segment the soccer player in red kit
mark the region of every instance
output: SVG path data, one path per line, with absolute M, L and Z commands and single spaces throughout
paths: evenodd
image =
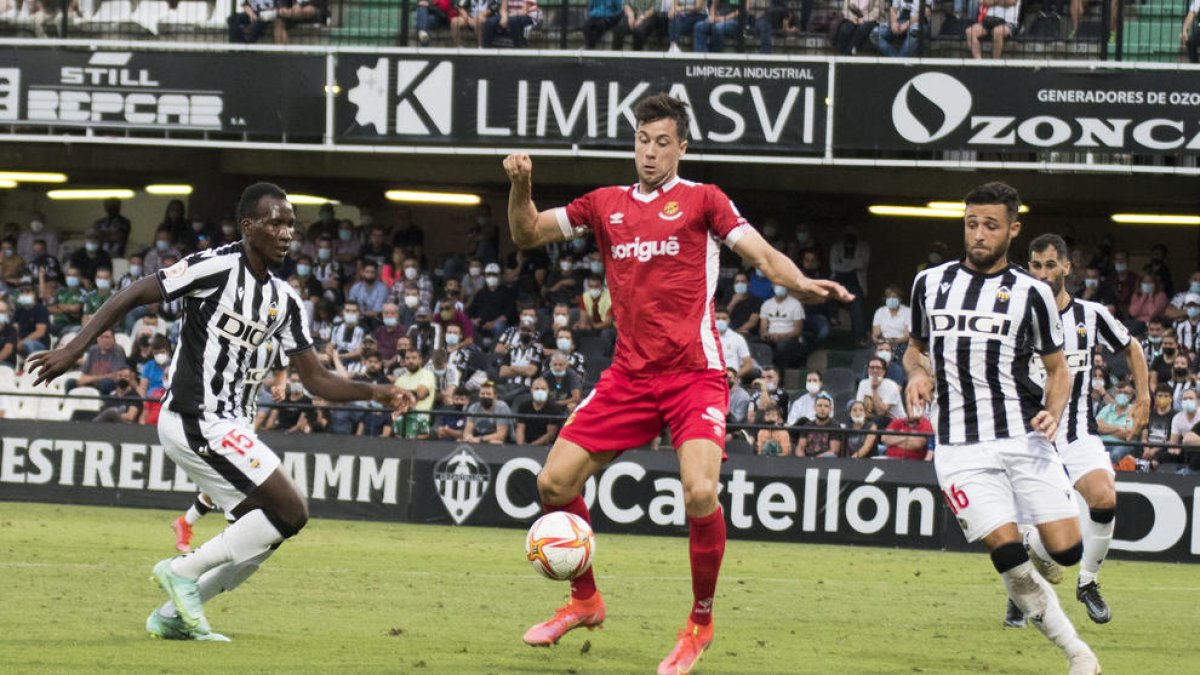
M 772 248 L 745 220 L 718 187 L 686 181 L 677 175 L 679 161 L 686 151 L 690 119 L 686 104 L 663 93 L 642 100 L 636 108 L 635 161 L 639 180 L 636 184 L 600 188 L 561 208 L 538 212 L 531 195 L 532 160 L 525 154 L 512 154 L 502 162 L 511 182 L 508 214 L 514 242 L 525 249 L 593 234 L 603 257 L 618 338 L 613 363 L 565 424 L 538 477 L 537 486 L 546 511 L 566 511 L 591 521 L 581 493 L 586 480 L 625 450 L 647 444 L 667 425 L 678 457 L 690 538 L 690 555 L 694 604 L 674 649 L 659 665 L 658 673 L 689 673 L 713 639 L 712 604 L 726 537 L 724 515 L 716 497 L 720 466 L 724 457 L 725 417 L 729 402 L 720 342 L 714 319 L 713 295 L 717 284 L 719 244 L 729 246 L 773 282 L 787 287 L 806 303 L 824 299 L 851 300 L 850 293 L 834 282 L 806 278 L 786 256 Z M 529 629 L 523 640 L 533 646 L 549 646 L 573 628 L 599 626 L 606 615 L 591 569 L 571 583 L 571 600 L 548 620 Z

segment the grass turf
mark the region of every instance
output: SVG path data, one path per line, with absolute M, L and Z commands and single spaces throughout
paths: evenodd
M 320 520 L 285 545 L 244 587 L 210 601 L 207 611 L 214 629 L 234 638 L 230 644 L 153 641 L 143 631 L 144 618 L 164 597 L 148 576 L 154 562 L 173 553 L 169 522 L 176 514 L 162 511 L 0 502 L 0 669 L 7 673 L 92 672 L 183 672 L 620 673 L 651 672 L 670 648 L 691 604 L 686 540 L 600 534 L 597 559 L 598 581 L 609 611 L 603 630 L 572 632 L 552 649 L 529 649 L 519 639 L 529 624 L 546 618 L 565 597 L 566 586 L 539 578 L 523 559 L 521 531 Z M 715 607 L 717 638 L 698 670 L 709 673 L 1050 673 L 1066 671 L 1064 657 L 1034 629 L 1002 629 L 1004 594 L 987 558 L 981 555 L 735 541 L 729 543 Z M 1070 617 L 1101 658 L 1105 673 L 1200 673 L 1200 648 L 1191 637 L 1200 591 L 1200 566 L 1109 561 L 1100 577 L 1115 618 L 1107 626 L 1094 626 L 1074 598 L 1071 572 L 1058 593 Z M 197 525 L 197 543 L 216 533 L 224 523 L 216 513 Z

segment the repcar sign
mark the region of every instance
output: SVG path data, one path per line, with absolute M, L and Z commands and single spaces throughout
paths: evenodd
M 1112 68 L 1038 68 L 1022 65 L 987 67 L 897 64 L 838 64 L 836 75 L 836 106 L 833 133 L 835 150 L 965 150 L 1012 151 L 1065 150 L 1151 154 L 1200 151 L 1200 80 L 1195 71 L 1139 70 Z

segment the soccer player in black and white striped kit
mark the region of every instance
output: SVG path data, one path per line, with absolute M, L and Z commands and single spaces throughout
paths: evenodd
M 1101 343 L 1113 352 L 1124 352 L 1133 376 L 1136 394 L 1132 416 L 1135 434 L 1147 423 L 1150 407 L 1148 368 L 1142 347 L 1128 335 L 1128 331 L 1101 304 L 1073 298 L 1065 290 L 1065 278 L 1071 271 L 1069 251 L 1065 241 L 1058 235 L 1044 234 L 1030 242 L 1029 271 L 1051 287 L 1064 327 L 1064 352 L 1071 378 L 1070 398 L 1055 442 L 1074 487 L 1083 496 L 1089 514 L 1081 519 L 1083 551 L 1075 597 L 1084 604 L 1091 621 L 1104 624 L 1111 620 L 1111 611 L 1098 590 L 1097 575 L 1109 549 L 1115 524 L 1116 493 L 1113 468 L 1108 453 L 1099 437 L 1091 397 L 1092 354 Z M 1035 528 L 1025 531 L 1025 543 L 1039 571 L 1052 583 L 1059 583 L 1063 576 L 1061 568 L 1050 558 Z M 1017 627 L 1023 624 L 1023 618 L 1010 599 L 1005 624 Z
M 964 234 L 966 253 L 964 259 L 925 269 L 915 279 L 911 298 L 912 334 L 903 360 L 909 379 L 907 393 L 909 410 L 923 410 L 927 404 L 938 435 L 934 466 L 944 495 L 969 541 L 983 541 L 1011 599 L 1068 658 L 1069 675 L 1093 675 L 1100 672 L 1099 662 L 1065 615 L 1050 584 L 1034 569 L 1018 528 L 1018 509 L 1037 526 L 1051 558 L 1062 565 L 1074 565 L 1082 555 L 1078 514 L 1065 471 L 1053 443 L 1069 393 L 1068 367 L 1063 354 L 1062 325 L 1049 287 L 1007 260 L 1009 247 L 1021 229 L 1017 191 L 1002 183 L 989 183 L 973 189 L 965 198 Z M 1044 389 L 1031 378 L 1030 363 L 1034 353 L 1041 355 L 1046 373 Z
M 183 326 L 171 370 L 173 375 L 157 427 L 164 451 L 217 506 L 237 519 L 224 530 L 191 553 L 159 562 L 153 573 L 171 601 L 152 612 L 145 625 L 150 634 L 167 639 L 228 640 L 210 629 L 202 603 L 244 582 L 280 545 L 303 528 L 308 520 L 307 502 L 281 466 L 280 458 L 257 437 L 253 425 L 253 399 L 273 360 L 265 346 L 276 339 L 297 370 L 307 391 L 330 401 L 373 400 L 395 409 L 408 395 L 392 386 L 351 382 L 328 372 L 317 362 L 302 303 L 295 291 L 269 269 L 281 263 L 293 238 L 295 214 L 284 190 L 270 183 L 257 183 L 243 191 L 236 210 L 243 237 L 239 242 L 196 253 L 154 275 L 141 278 L 106 302 L 72 342 L 30 360 L 30 370 L 38 373 L 36 383 L 48 382 L 68 371 L 96 337 L 135 307 L 156 302 L 184 301 Z

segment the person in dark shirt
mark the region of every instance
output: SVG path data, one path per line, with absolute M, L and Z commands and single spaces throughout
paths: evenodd
M 20 286 L 17 297 L 17 309 L 14 315 L 14 322 L 18 328 L 19 350 L 23 356 L 27 356 L 35 352 L 47 349 L 49 342 L 49 314 L 47 309 L 35 293 L 32 284 L 25 283 Z
M 470 393 L 464 386 L 458 386 L 454 390 L 449 404 L 436 409 L 437 417 L 435 432 L 436 438 L 440 440 L 461 440 L 467 419 L 464 412 L 470 398 Z
M 485 267 L 485 286 L 476 293 L 467 307 L 466 314 L 470 317 L 481 336 L 498 337 L 505 328 L 515 322 L 517 313 L 515 293 L 511 287 L 501 283 L 499 264 L 491 263 Z
M 6 302 L 0 299 L 0 363 L 10 366 L 15 368 L 19 337 L 17 328 L 15 324 L 11 306 Z
M 93 223 L 92 229 L 98 233 L 101 243 L 101 248 L 112 256 L 124 257 L 128 238 L 131 231 L 131 221 L 121 214 L 121 201 L 115 198 L 111 198 L 104 201 L 105 216 L 98 219 Z
M 550 400 L 548 384 L 544 378 L 538 377 L 531 386 L 531 399 L 521 403 L 517 408 L 516 443 L 547 446 L 555 440 L 560 426 L 559 422 L 544 416 L 560 416 L 565 412 L 555 401 Z
M 264 428 L 270 430 L 280 430 L 286 433 L 311 433 L 315 426 L 312 422 L 312 400 L 306 394 L 298 373 L 291 373 L 289 381 L 286 399 L 271 411 Z
M 379 269 L 392 262 L 393 252 L 393 246 L 386 241 L 386 230 L 380 225 L 373 225 L 369 231 L 367 241 L 360 250 L 360 260 L 374 262 Z
M 102 268 L 112 269 L 112 257 L 108 252 L 102 249 L 99 235 L 94 232 L 89 232 L 86 237 L 84 247 L 77 250 L 70 259 L 68 267 L 73 267 L 77 269 L 82 277 L 92 284 L 95 279 L 97 269 Z
M 110 395 L 105 396 L 103 401 L 104 409 L 91 421 L 132 424 L 137 423 L 142 411 L 143 403 L 141 394 L 134 385 L 135 381 L 132 372 L 127 366 L 114 373 L 115 388 Z

